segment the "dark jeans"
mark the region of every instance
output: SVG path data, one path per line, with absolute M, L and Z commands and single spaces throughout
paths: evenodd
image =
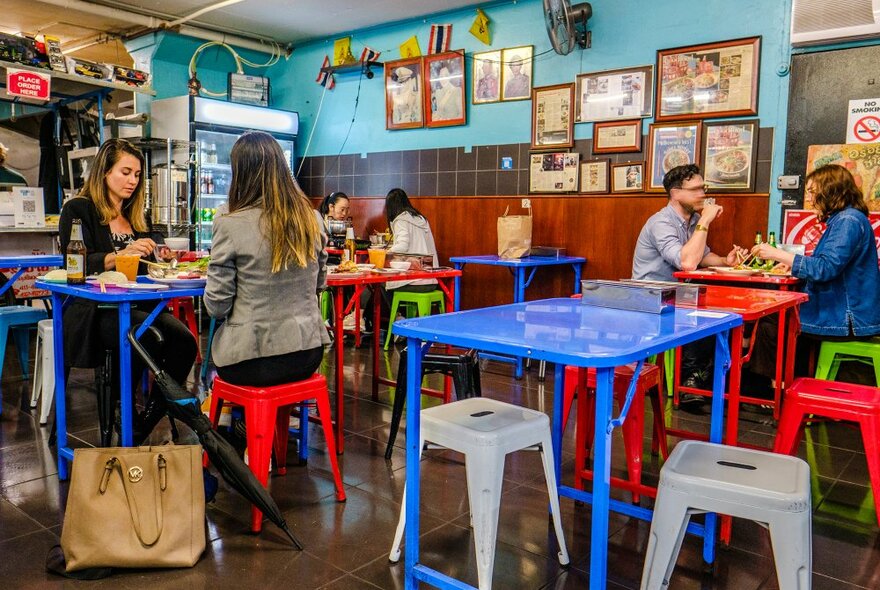
M 229 365 L 216 367 L 217 373 L 222 380 L 230 384 L 259 387 L 267 387 L 300 381 L 311 377 L 320 365 L 323 358 L 323 346 L 311 349 L 284 354 L 252 359 Z
M 716 336 L 704 338 L 683 346 L 681 352 L 681 381 L 684 382 L 693 376 L 696 380 L 696 386 L 702 388 L 711 387 L 714 368 L 714 359 Z

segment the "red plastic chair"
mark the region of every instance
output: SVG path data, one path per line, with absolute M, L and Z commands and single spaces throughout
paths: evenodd
M 168 308 L 175 316 L 178 320 L 186 324 L 195 339 L 197 346 L 197 354 L 196 363 L 201 364 L 202 360 L 200 349 L 200 338 L 192 298 L 176 298 L 169 301 Z
M 612 477 L 612 485 L 632 492 L 633 503 L 638 503 L 641 492 L 656 497 L 656 489 L 641 485 L 642 458 L 644 423 L 644 398 L 654 388 L 658 394 L 651 397 L 654 424 L 652 446 L 653 453 L 659 450 L 664 458 L 669 457 L 663 412 L 662 393 L 663 372 L 659 366 L 645 363 L 637 381 L 635 394 L 626 419 L 622 427 L 629 481 Z M 593 441 L 595 422 L 594 402 L 596 383 L 596 370 L 565 366 L 563 431 L 566 425 L 575 394 L 579 395 L 575 449 L 575 487 L 583 489 L 583 479 L 592 479 L 592 471 L 587 468 Z M 614 397 L 620 408 L 625 403 L 626 393 L 635 368 L 635 364 L 615 368 Z
M 880 525 L 880 388 L 846 383 L 807 378 L 798 378 L 786 389 L 782 413 L 774 446 L 774 452 L 791 455 L 795 454 L 803 433 L 804 422 L 810 414 L 822 417 L 859 423 L 861 430 L 878 521 Z
M 338 467 L 335 439 L 332 425 L 328 390 L 325 377 L 317 373 L 306 380 L 266 388 L 232 385 L 215 376 L 211 398 L 210 418 L 213 425 L 217 427 L 223 400 L 234 403 L 244 407 L 249 461 L 249 467 L 263 485 L 267 485 L 271 454 L 274 446 L 276 461 L 275 473 L 285 475 L 290 413 L 297 404 L 315 399 L 328 449 L 336 490 L 337 501 L 345 501 L 346 497 Z M 252 507 L 252 532 L 260 532 L 262 524 L 262 512 Z

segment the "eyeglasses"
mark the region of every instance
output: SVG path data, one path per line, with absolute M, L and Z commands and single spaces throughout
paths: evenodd
M 805 186 L 805 192 L 806 194 L 815 195 L 816 193 L 816 191 L 815 187 L 811 186 L 807 186 L 806 188 Z
M 690 191 L 705 191 L 709 188 L 708 187 L 707 185 L 698 185 L 700 186 L 690 187 L 680 187 L 679 190 Z

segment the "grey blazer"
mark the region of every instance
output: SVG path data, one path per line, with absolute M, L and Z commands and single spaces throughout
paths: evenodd
M 226 320 L 216 331 L 212 346 L 212 359 L 217 366 L 226 366 L 247 360 L 311 349 L 331 342 L 321 318 L 316 292 L 326 286 L 326 237 L 322 234 L 314 246 L 317 259 L 303 268 L 294 265 L 277 273 L 272 273 L 270 244 L 262 234 L 260 223 L 261 208 L 250 208 L 214 218 L 211 258 L 204 298 L 204 302 L 210 317 Z

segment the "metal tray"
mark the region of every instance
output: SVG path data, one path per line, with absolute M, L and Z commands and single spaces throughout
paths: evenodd
M 629 283 L 599 280 L 583 280 L 581 284 L 582 288 L 582 304 L 618 309 L 639 311 L 659 314 L 673 310 L 676 296 L 676 289 L 669 287 L 663 287 L 640 285 Z

